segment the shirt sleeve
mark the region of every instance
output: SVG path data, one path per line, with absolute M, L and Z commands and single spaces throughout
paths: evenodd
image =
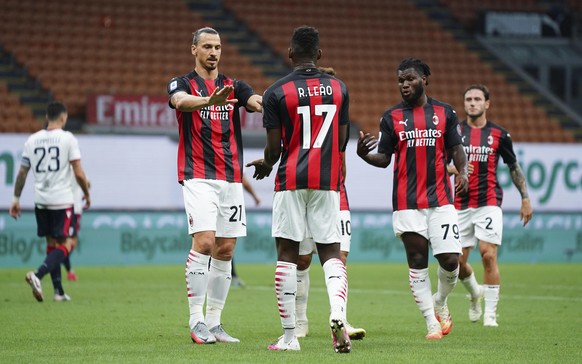
M 79 146 L 77 138 L 74 135 L 70 134 L 70 139 L 71 139 L 70 143 L 69 156 L 69 162 L 81 159 L 81 155 Z
M 451 108 L 447 108 L 447 123 L 445 133 L 445 147 L 447 150 L 454 146 L 462 143 L 460 126 L 458 120 L 457 113 Z
M 339 123 L 341 125 L 349 124 L 350 123 L 349 110 L 349 94 L 346 86 L 342 82 L 342 87 L 345 91 L 344 92 L 343 99 L 341 107 Z
M 499 143 L 498 152 L 502 158 L 505 164 L 510 165 L 516 163 L 517 159 L 514 151 L 513 146 L 512 140 L 510 134 L 506 131 L 502 129 L 502 134 Z
M 173 94 L 180 91 L 187 92 L 185 93 L 191 94 L 190 86 L 189 85 L 183 77 L 176 77 L 171 80 L 170 81 L 167 86 L 167 90 L 169 97 L 168 103 L 170 108 L 175 109 L 170 100 Z
M 396 145 L 397 139 L 394 132 L 394 126 L 392 118 L 389 113 L 385 113 L 382 117 L 380 121 L 380 133 L 378 147 L 378 153 L 386 154 L 391 155 L 394 151 Z
M 263 96 L 263 127 L 267 129 L 278 129 L 282 128 L 282 124 L 280 116 L 278 112 L 278 102 L 276 94 L 272 90 L 268 89 Z
M 251 86 L 245 82 L 241 80 L 234 80 L 234 96 L 238 101 L 238 107 L 243 106 L 249 112 L 255 112 L 246 108 L 248 101 L 251 96 L 255 94 L 255 93 Z
M 29 146 L 30 144 L 29 140 L 28 139 L 27 142 L 25 142 L 24 148 L 22 154 L 21 160 L 21 164 L 26 167 L 31 167 Z

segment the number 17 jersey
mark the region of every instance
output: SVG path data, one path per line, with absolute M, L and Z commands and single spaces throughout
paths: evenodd
M 341 150 L 344 146 L 340 145 L 339 126 L 349 124 L 349 98 L 346 86 L 341 80 L 320 71 L 316 68 L 298 69 L 271 85 L 263 94 L 263 126 L 268 129 L 281 129 L 282 145 L 282 154 L 275 181 L 275 191 L 306 189 L 328 190 L 339 191 L 341 178 Z

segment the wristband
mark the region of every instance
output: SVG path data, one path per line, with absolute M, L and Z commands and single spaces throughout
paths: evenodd
M 13 205 L 15 203 L 19 203 L 20 199 L 20 197 L 18 196 L 13 196 L 13 200 L 12 201 Z

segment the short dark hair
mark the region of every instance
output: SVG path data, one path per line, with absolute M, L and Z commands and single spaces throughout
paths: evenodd
M 206 33 L 218 35 L 219 33 L 214 29 L 210 27 L 203 27 L 194 32 L 193 33 L 193 38 L 192 43 L 193 45 L 197 45 L 200 39 L 201 34 Z
M 315 60 L 317 56 L 319 48 L 319 32 L 316 28 L 309 26 L 302 26 L 295 29 L 292 36 L 291 43 L 291 47 L 294 53 L 297 58 L 307 58 Z
M 474 89 L 481 90 L 483 93 L 485 101 L 488 101 L 490 97 L 490 93 L 488 88 L 484 85 L 482 84 L 472 84 L 466 88 L 463 94 L 463 96 L 466 95 L 467 92 Z
M 431 75 L 430 67 L 425 63 L 421 60 L 417 58 L 408 58 L 403 60 L 402 60 L 397 69 L 397 73 L 399 71 L 403 71 L 410 68 L 414 68 L 422 77 L 423 75 L 427 77 Z
M 58 119 L 63 113 L 67 113 L 67 110 L 65 105 L 61 102 L 59 102 L 53 101 L 48 104 L 47 109 L 47 119 L 50 121 L 54 121 Z

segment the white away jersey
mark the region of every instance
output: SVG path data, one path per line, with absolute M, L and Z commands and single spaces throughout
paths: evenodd
M 69 162 L 82 158 L 80 152 L 77 140 L 72 133 L 59 129 L 52 130 L 42 130 L 35 133 L 29 137 L 25 144 L 22 156 L 22 164 L 29 167 L 33 172 L 35 180 L 35 195 L 34 200 L 35 204 L 42 205 L 49 207 L 60 208 L 64 205 L 72 205 L 74 201 L 71 185 L 71 179 L 72 169 Z

